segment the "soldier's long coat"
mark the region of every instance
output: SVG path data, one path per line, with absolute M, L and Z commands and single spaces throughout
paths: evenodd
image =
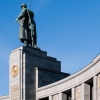
M 24 42 L 24 40 L 31 42 L 31 39 L 32 35 L 35 37 L 34 40 L 35 38 L 34 42 L 36 43 L 36 27 L 34 19 L 33 21 L 34 15 L 34 13 L 28 9 L 26 8 L 24 8 L 17 18 L 18 18 L 18 19 L 20 23 L 20 27 L 19 36 L 19 40 L 20 38 L 21 42 Z M 33 32 L 34 34 L 31 34 L 31 30 L 35 32 Z M 29 12 L 29 13 L 28 14 L 28 12 Z

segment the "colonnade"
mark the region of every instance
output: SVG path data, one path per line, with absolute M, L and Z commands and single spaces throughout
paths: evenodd
M 36 99 L 39 100 L 100 100 L 100 53 L 92 62 L 81 70 L 74 74 L 69 76 L 70 77 L 66 77 L 66 78 L 54 83 L 50 84 L 46 86 L 37 88 L 36 91 Z
M 100 74 L 99 74 L 97 75 L 96 75 L 90 79 L 83 83 L 77 86 L 67 90 L 63 91 L 60 92 L 56 94 L 50 95 L 47 97 L 39 99 L 42 100 L 100 100 Z

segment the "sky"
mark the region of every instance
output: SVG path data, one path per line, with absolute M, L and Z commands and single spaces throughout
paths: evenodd
M 85 67 L 90 63 L 91 63 L 96 56 L 100 53 L 100 4 L 100 0 L 33 0 L 31 6 L 30 10 L 34 11 L 35 16 L 35 20 L 37 28 L 37 45 L 41 50 L 46 51 L 47 51 L 48 56 L 56 57 L 60 62 L 61 60 L 61 66 L 62 72 L 73 74 Z M 20 5 L 24 3 L 26 3 L 29 8 L 31 0 L 1 0 L 0 3 L 0 24 L 1 22 L 0 29 L 0 96 L 9 94 L 9 57 L 11 50 L 15 49 L 23 45 L 18 39 L 19 28 L 19 24 L 14 22 L 16 18 L 19 14 L 21 11 Z

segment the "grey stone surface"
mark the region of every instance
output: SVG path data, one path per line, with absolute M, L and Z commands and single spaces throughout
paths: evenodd
M 22 63 L 24 63 L 28 66 L 25 67 L 31 68 L 32 65 L 33 68 L 37 67 L 46 68 L 51 70 L 60 71 L 61 71 L 61 62 L 59 61 L 56 60 L 58 59 L 51 57 L 47 56 L 47 52 L 37 49 L 28 47 L 22 47 L 23 53 L 24 55 L 25 53 L 25 62 Z
M 50 70 L 43 68 L 36 68 L 37 71 L 38 69 L 38 87 L 40 87 L 53 83 L 65 78 L 69 76 L 70 74 L 57 71 Z

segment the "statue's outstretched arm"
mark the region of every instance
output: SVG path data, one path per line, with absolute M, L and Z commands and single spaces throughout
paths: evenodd
M 18 22 L 18 20 L 22 19 L 27 11 L 27 9 L 23 9 L 22 11 L 18 16 L 15 21 L 16 22 Z
M 28 9 L 23 9 L 21 13 L 19 14 L 17 18 L 19 19 L 19 20 L 23 18 L 27 10 Z

